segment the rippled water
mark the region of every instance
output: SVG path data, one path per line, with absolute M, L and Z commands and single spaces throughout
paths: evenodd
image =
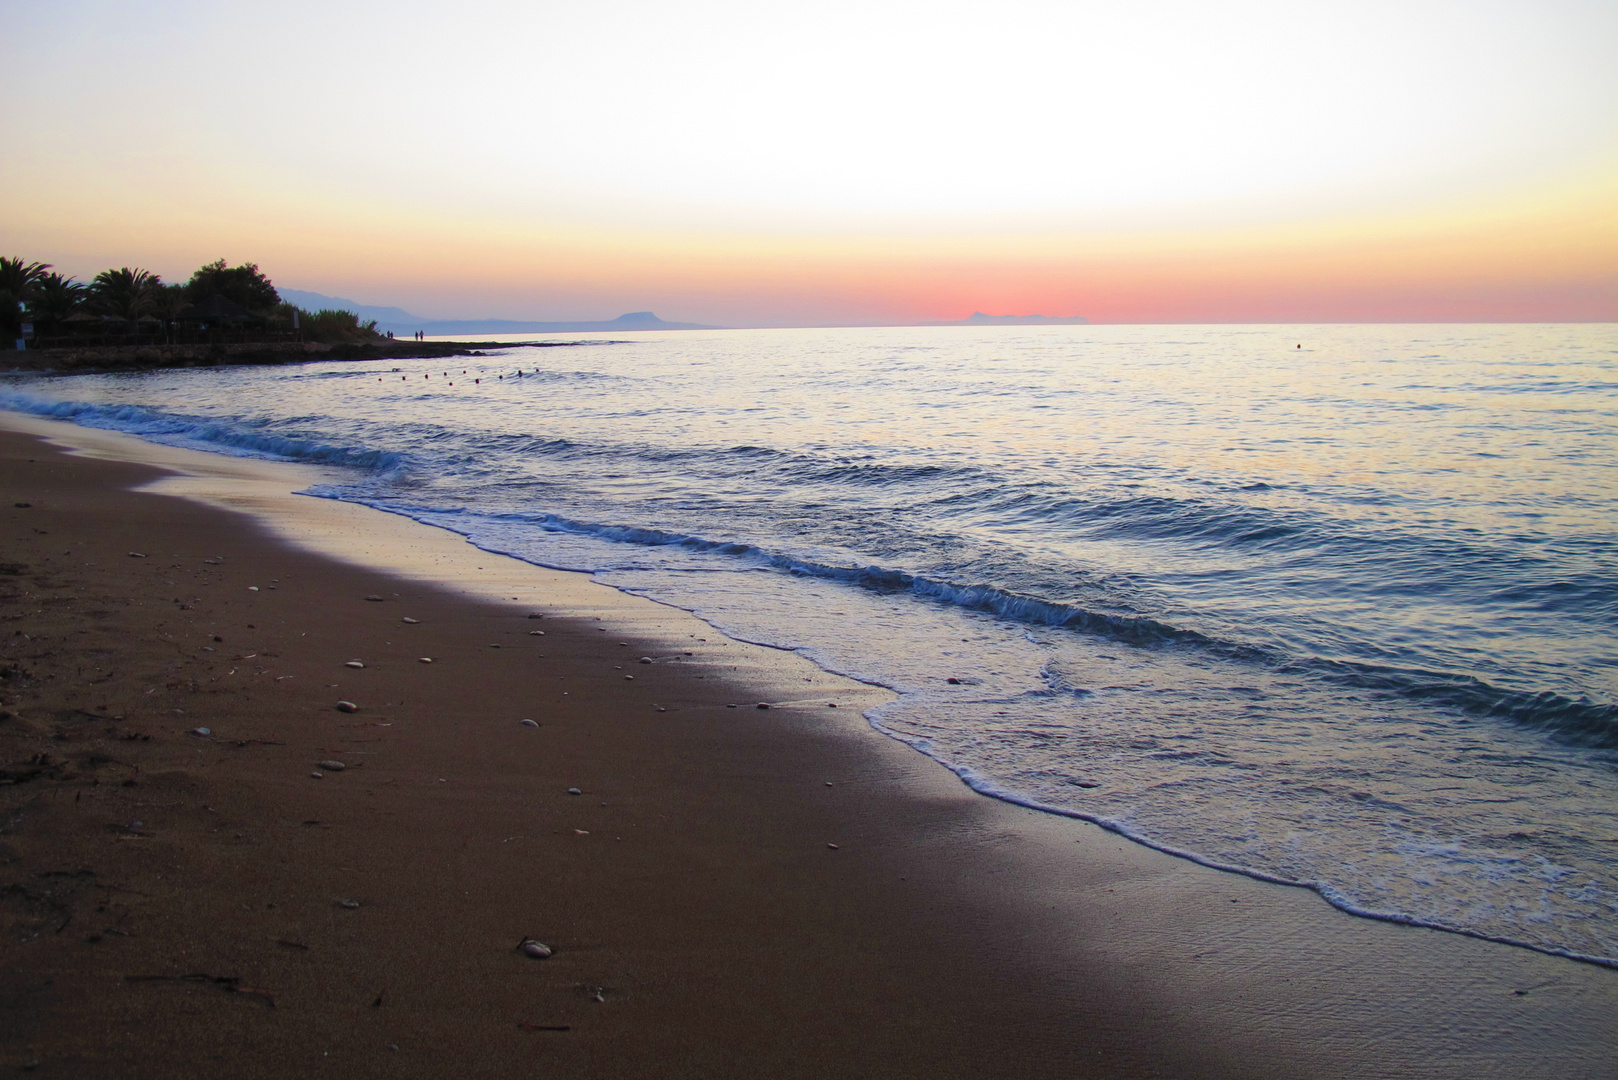
M 352 481 L 317 494 L 366 502 L 464 533 L 480 546 L 550 566 L 587 570 L 612 585 L 690 609 L 739 638 L 803 650 L 824 666 L 901 692 L 872 722 L 953 767 L 980 790 L 1095 821 L 1204 862 L 1313 886 L 1344 908 L 1618 962 L 1618 326 L 1113 327 L 867 329 L 660 334 L 570 348 L 517 348 L 470 363 L 338 364 L 8 381 L 0 404 L 212 449 L 351 465 Z

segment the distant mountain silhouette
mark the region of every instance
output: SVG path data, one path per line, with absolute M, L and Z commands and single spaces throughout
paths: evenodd
M 1016 325 L 1088 325 L 1088 318 L 1076 316 L 1048 316 L 1035 314 L 1027 315 L 990 315 L 980 312 L 976 312 L 966 319 L 954 321 L 926 324 L 932 325 L 981 326 Z
M 363 320 L 375 319 L 380 330 L 406 335 L 421 331 L 432 336 L 455 336 L 485 334 L 536 334 L 718 329 L 707 325 L 664 321 L 649 311 L 628 313 L 607 321 L 548 322 L 494 319 L 449 320 L 424 318 L 399 308 L 360 304 L 348 299 L 300 290 L 280 288 L 278 292 L 284 300 L 307 310 L 326 308 L 352 311 Z

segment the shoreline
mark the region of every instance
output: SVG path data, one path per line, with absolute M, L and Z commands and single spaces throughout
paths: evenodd
M 691 615 L 470 547 L 457 536 L 365 508 L 287 493 L 320 470 L 166 448 L 106 432 L 0 413 L 0 427 L 51 437 L 95 456 L 63 459 L 40 478 L 23 435 L 4 438 L 11 531 L 55 514 L 48 534 L 101 545 L 105 569 L 75 568 L 105 592 L 142 596 L 141 576 L 159 568 L 130 558 L 132 520 L 205 531 L 219 542 L 296 568 L 271 593 L 248 593 L 264 574 L 175 546 L 184 575 L 207 574 L 207 602 L 162 612 L 172 627 L 275 601 L 277 665 L 338 684 L 288 712 L 283 687 L 249 687 L 204 697 L 227 716 L 218 731 L 286 744 L 224 750 L 206 769 L 156 768 L 212 753 L 175 717 L 130 746 L 156 757 L 143 775 L 182 773 L 220 811 L 222 777 L 250 788 L 261 812 L 291 819 L 313 790 L 331 827 L 294 830 L 276 842 L 295 864 L 340 835 L 342 864 L 408 898 L 424 943 L 403 922 L 362 944 L 324 941 L 349 966 L 417 970 L 413 949 L 453 967 L 459 954 L 444 954 L 431 935 L 454 923 L 447 885 L 374 864 L 402 857 L 412 866 L 475 842 L 494 866 L 454 872 L 490 876 L 490 912 L 534 887 L 533 869 L 484 828 L 520 815 L 545 792 L 547 815 L 614 808 L 679 825 L 605 858 L 578 846 L 598 829 L 546 841 L 540 861 L 580 884 L 593 900 L 554 896 L 558 956 L 518 973 L 609 957 L 607 969 L 661 972 L 597 1002 L 555 987 L 580 1018 L 542 1051 L 566 1075 L 687 1074 L 666 1066 L 675 1042 L 707 1063 L 690 1075 L 1600 1076 L 1610 1060 L 1618 972 L 1444 932 L 1360 919 L 1297 887 L 1263 883 L 1152 851 L 1080 820 L 1049 816 L 971 792 L 942 766 L 869 728 L 858 713 L 880 695 L 826 674 L 797 657 L 721 640 Z M 515 719 L 434 733 L 425 716 L 394 708 L 370 768 L 311 781 L 310 754 L 361 745 L 340 742 L 329 699 L 353 678 L 386 681 L 385 698 L 434 701 L 439 716 L 472 708 L 436 682 L 445 670 L 476 671 L 479 700 L 519 707 L 537 665 L 529 627 L 545 626 L 545 676 L 594 701 L 577 723 L 541 718 L 540 737 L 565 733 L 569 761 L 593 761 L 610 805 L 551 796 L 564 779 L 552 761 L 507 760 L 526 749 Z M 61 795 L 52 795 L 70 850 L 130 852 L 152 839 L 173 845 L 178 860 L 208 858 L 222 881 L 193 885 L 191 909 L 240 908 L 241 882 L 284 870 L 248 848 L 210 852 L 206 833 L 107 840 L 106 825 L 74 831 Z M 255 1008 L 255 1039 L 312 1020 L 293 1001 L 333 1004 L 336 981 L 299 983 L 298 976 L 235 940 L 208 943 L 267 989 L 273 975 L 302 990 L 279 990 L 275 1011 L 188 984 L 172 996 Z M 396 602 L 365 602 L 362 587 L 475 628 L 477 647 L 440 635 L 432 665 L 406 654 L 343 673 L 343 651 L 394 650 Z M 434 1054 L 468 1048 L 448 1001 L 415 1011 L 444 1047 L 344 1061 L 354 1075 L 429 1075 Z M 132 991 L 94 981 L 91 945 L 58 940 L 52 970 L 79 972 L 96 1016 Z M 478 1027 L 481 1037 L 515 1043 L 490 1076 L 534 1052 L 535 1032 Z M 119 638 L 136 657 L 165 649 L 151 612 Z M 42 680 L 39 705 L 6 703 L 48 744 L 51 712 Z M 39 777 L 0 791 L 83 793 L 85 780 Z M 206 1043 L 208 1007 L 163 1018 Z M 627 849 L 651 893 L 616 891 Z M 8 983 L 41 968 L 8 938 Z M 39 853 L 19 849 L 7 882 L 40 873 Z M 466 989 L 490 1010 L 510 1004 L 514 988 Z M 290 1075 L 291 1062 L 240 1062 L 241 1075 Z M 154 690 L 184 707 L 211 684 Z M 576 925 L 611 924 L 615 932 L 572 945 Z M 484 959 L 505 980 L 512 960 L 491 941 Z M 38 502 L 11 510 L 11 489 L 33 484 Z M 441 633 L 434 618 L 410 627 L 412 644 Z M 616 1029 L 617 1006 L 640 1015 L 629 1030 Z M 38 617 L 0 608 L 7 627 Z
M 167 345 L 157 344 L 65 347 L 0 354 L 0 373 L 60 373 L 83 374 L 175 368 L 290 364 L 326 361 L 380 361 L 486 355 L 487 351 L 522 345 L 533 347 L 570 347 L 581 342 L 413 341 L 390 339 L 377 341 L 336 343 L 292 342 Z

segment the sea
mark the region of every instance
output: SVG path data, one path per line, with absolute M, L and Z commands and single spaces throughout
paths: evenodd
M 507 343 L 470 358 L 0 378 L 0 407 L 212 452 L 336 465 L 340 478 L 306 493 L 375 507 L 462 534 L 474 545 L 688 610 L 733 638 L 800 653 L 827 670 L 894 690 L 896 698 L 866 714 L 871 725 L 945 765 L 983 795 L 1092 821 L 1148 846 L 1231 871 L 1311 888 L 1346 912 L 1454 931 L 1618 966 L 1618 325 L 1075 326 L 884 328 L 655 332 Z

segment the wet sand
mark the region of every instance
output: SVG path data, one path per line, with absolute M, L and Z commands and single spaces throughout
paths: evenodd
M 363 508 L 291 495 L 320 471 L 155 447 L 125 437 L 0 413 L 0 713 L 0 1065 L 71 1077 L 309 1076 L 822 1077 L 1611 1077 L 1617 1056 L 1618 972 L 1456 935 L 1348 917 L 1306 890 L 1270 885 L 1161 855 L 1091 826 L 984 799 L 928 759 L 871 731 L 859 714 L 884 692 L 830 676 L 795 656 L 730 641 L 686 614 L 472 548 L 453 535 Z M 516 948 L 531 936 L 556 949 L 539 961 Z

